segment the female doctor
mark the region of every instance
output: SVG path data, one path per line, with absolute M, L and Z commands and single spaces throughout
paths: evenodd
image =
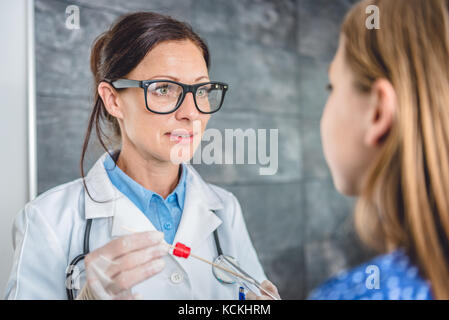
M 227 283 L 213 271 L 210 265 L 194 259 L 182 259 L 169 254 L 167 244 L 184 243 L 197 255 L 212 262 L 221 252 L 236 259 L 242 268 L 260 282 L 266 278 L 248 234 L 238 201 L 232 194 L 216 186 L 206 183 L 192 167 L 184 163 L 190 160 L 201 138 L 211 114 L 220 109 L 227 89 L 227 84 L 211 81 L 208 74 L 209 54 L 206 44 L 188 25 L 163 15 L 146 12 L 122 16 L 111 28 L 96 39 L 91 54 L 91 67 L 95 80 L 95 102 L 88 126 L 81 159 L 82 178 L 53 188 L 27 204 L 15 219 L 13 230 L 14 261 L 5 296 L 10 299 L 120 299 L 236 299 L 238 295 L 238 283 Z M 91 132 L 94 125 L 101 145 L 107 151 L 103 125 L 108 125 L 120 142 L 120 148 L 102 155 L 84 178 L 83 163 Z M 264 281 L 262 286 L 278 294 L 271 283 Z

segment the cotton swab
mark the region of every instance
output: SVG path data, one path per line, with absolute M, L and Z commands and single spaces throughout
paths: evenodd
M 173 249 L 172 255 L 179 257 L 186 258 L 186 259 L 190 256 L 196 259 L 211 265 L 217 268 L 229 273 L 250 283 L 254 285 L 271 297 L 274 300 L 278 300 L 278 298 L 273 296 L 272 294 L 256 283 L 254 279 L 245 276 L 241 274 L 235 272 L 229 269 L 209 261 L 203 258 L 191 253 L 191 249 L 183 244 L 178 242 L 175 246 L 165 243 L 169 248 Z M 139 232 L 123 225 L 122 227 L 123 229 L 129 232 L 134 233 Z
M 167 245 L 173 249 L 173 255 L 180 257 L 187 258 L 189 255 L 199 260 L 209 264 L 217 268 L 229 273 L 250 283 L 256 286 L 257 288 L 265 293 L 274 300 L 280 300 L 256 282 L 254 279 L 250 278 L 214 263 L 211 262 L 205 259 L 190 253 L 190 248 L 181 243 L 178 242 L 175 246 L 168 244 Z
M 254 280 L 243 275 L 237 273 L 229 269 L 209 261 L 190 252 L 190 248 L 178 242 L 175 246 L 171 245 L 167 243 L 166 244 L 168 247 L 173 249 L 173 250 L 172 254 L 176 256 L 186 258 L 186 259 L 190 256 L 196 259 L 211 265 L 215 267 L 231 274 L 244 280 L 254 284 Z M 125 226 L 122 226 L 123 229 L 129 232 L 135 233 L 139 231 L 135 230 L 134 230 Z
M 253 283 L 253 279 L 251 279 L 243 275 L 237 273 L 229 269 L 209 261 L 205 259 L 189 252 L 191 251 L 189 249 L 188 254 L 188 255 L 194 258 L 211 265 L 215 267 L 231 274 L 242 279 L 251 283 Z M 183 248 L 179 248 L 179 247 L 168 244 L 167 244 L 169 247 L 174 249 L 175 250 L 182 250 L 187 251 Z M 181 243 L 177 243 L 177 245 L 181 244 L 182 245 Z M 185 257 L 186 258 L 189 256 Z

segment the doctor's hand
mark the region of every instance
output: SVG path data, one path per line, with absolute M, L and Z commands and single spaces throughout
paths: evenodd
M 271 282 L 267 280 L 266 280 L 261 283 L 262 287 L 269 292 L 279 299 L 281 299 L 276 286 Z M 252 292 L 248 292 L 246 296 L 246 300 L 272 300 L 272 298 L 267 295 L 262 291 L 261 290 L 262 296 L 258 296 Z
M 163 270 L 165 263 L 162 257 L 166 255 L 169 249 L 164 240 L 164 234 L 157 231 L 135 233 L 118 238 L 108 243 L 104 246 L 93 251 L 85 257 L 86 275 L 87 281 L 77 298 L 82 300 L 115 299 L 137 299 L 140 297 L 131 293 L 132 287 L 145 280 L 153 276 Z

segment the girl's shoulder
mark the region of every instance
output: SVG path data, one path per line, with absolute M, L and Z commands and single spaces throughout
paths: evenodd
M 399 249 L 390 253 L 376 257 L 368 262 L 348 271 L 344 271 L 333 277 L 311 292 L 308 299 L 327 300 L 363 300 L 367 299 L 380 300 L 428 300 L 432 298 L 430 283 L 422 278 L 417 267 L 413 265 L 404 251 Z

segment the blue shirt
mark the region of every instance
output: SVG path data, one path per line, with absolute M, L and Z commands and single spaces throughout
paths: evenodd
M 165 199 L 158 194 L 146 189 L 123 172 L 114 162 L 112 158 L 108 155 L 104 162 L 104 166 L 109 177 L 113 185 L 133 202 L 144 214 L 158 230 L 164 233 L 164 238 L 167 243 L 172 244 L 181 219 L 184 206 L 186 183 L 186 179 L 187 171 L 185 165 L 182 165 L 182 173 L 178 185 L 170 195 Z
M 319 287 L 311 292 L 309 299 L 318 300 L 365 300 L 369 299 L 376 300 L 428 300 L 433 299 L 429 282 L 424 280 L 419 274 L 418 268 L 411 263 L 408 257 L 403 250 L 399 249 L 390 253 L 379 256 L 368 262 L 349 271 L 344 271 L 335 277 L 327 281 Z

